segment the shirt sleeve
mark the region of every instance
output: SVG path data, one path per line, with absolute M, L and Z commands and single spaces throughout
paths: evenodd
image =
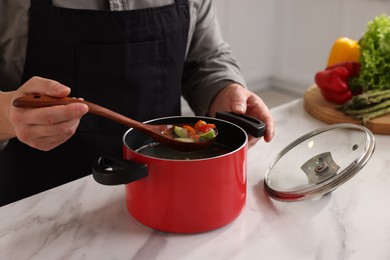
M 238 83 L 245 87 L 246 84 L 241 74 L 238 62 L 234 58 L 231 48 L 227 42 L 223 39 L 216 15 L 216 12 L 211 0 L 204 0 L 202 1 L 196 1 L 197 5 L 191 9 L 191 20 L 189 34 L 188 51 L 184 67 L 183 80 L 183 96 L 196 115 L 203 115 L 207 114 L 210 104 L 217 93 L 222 89 L 233 82 Z

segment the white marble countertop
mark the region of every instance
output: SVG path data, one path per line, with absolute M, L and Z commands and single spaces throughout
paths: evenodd
M 268 166 L 279 151 L 292 141 L 304 134 L 325 125 L 308 115 L 303 108 L 303 101 L 299 99 L 272 110 L 277 128 L 275 139 L 270 143 L 261 142 L 248 151 L 248 181 L 247 200 L 245 210 L 233 223 L 214 231 L 199 234 L 183 235 L 157 232 L 139 224 L 128 214 L 125 204 L 124 186 L 104 186 L 97 183 L 89 176 L 31 197 L 0 208 L 0 259 L 168 259 L 246 259 L 288 259 L 365 260 L 369 259 L 382 260 L 390 260 L 390 158 L 388 151 L 390 144 L 390 137 L 376 135 L 376 149 L 370 161 L 356 176 L 330 194 L 318 200 L 290 203 L 274 201 L 265 194 L 263 186 L 264 175 Z

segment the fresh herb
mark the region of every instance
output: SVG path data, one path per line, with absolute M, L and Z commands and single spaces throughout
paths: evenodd
M 358 80 L 364 91 L 373 90 L 390 89 L 390 17 L 384 14 L 381 15 L 376 17 L 368 23 L 366 30 L 359 42 L 361 50 L 361 54 L 360 58 L 361 68 L 360 74 Z

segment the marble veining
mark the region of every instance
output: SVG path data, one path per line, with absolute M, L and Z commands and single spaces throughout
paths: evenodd
M 292 203 L 281 202 L 271 199 L 266 193 L 263 185 L 264 175 L 271 162 L 281 149 L 300 136 L 325 124 L 313 118 L 303 110 L 303 100 L 299 99 L 271 110 L 276 120 L 277 131 L 274 141 L 270 143 L 261 142 L 249 150 L 247 175 L 248 181 L 246 207 L 240 216 L 231 224 L 213 231 L 197 234 L 174 234 L 155 231 L 138 223 L 128 213 L 125 204 L 124 186 L 104 186 L 97 183 L 89 176 L 0 208 L 0 259 L 132 259 L 136 260 L 153 259 L 165 260 L 180 259 L 230 259 L 237 260 L 258 259 L 283 260 L 287 259 L 312 260 L 365 260 L 369 259 L 382 260 L 390 260 L 390 209 L 388 201 L 390 197 L 390 159 L 388 152 L 390 145 L 390 136 L 376 135 L 377 146 L 371 160 L 356 176 L 331 193 L 319 199 Z

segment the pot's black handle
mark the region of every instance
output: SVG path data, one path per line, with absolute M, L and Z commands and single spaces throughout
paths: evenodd
M 118 158 L 108 155 L 103 155 L 93 162 L 92 167 L 93 176 L 96 181 L 101 184 L 108 185 L 113 185 L 126 184 L 138 180 L 147 176 L 148 174 L 147 167 L 146 165 Z
M 257 119 L 246 115 L 243 115 L 235 114 L 231 112 L 217 112 L 216 114 L 216 118 L 222 119 L 235 124 L 243 128 L 247 133 L 248 134 L 254 137 L 260 137 L 264 136 L 266 128 L 266 124 L 260 120 Z

